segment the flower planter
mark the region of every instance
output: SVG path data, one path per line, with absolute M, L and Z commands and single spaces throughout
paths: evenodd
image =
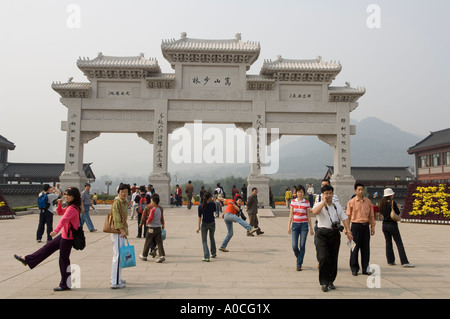
M 424 183 L 419 182 L 410 184 L 406 195 L 404 208 L 401 216 L 403 221 L 408 222 L 430 223 L 449 224 L 450 222 L 450 183 Z

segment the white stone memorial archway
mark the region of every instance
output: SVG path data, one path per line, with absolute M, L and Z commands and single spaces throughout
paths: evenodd
M 250 128 L 278 129 L 279 135 L 315 135 L 334 148 L 334 174 L 331 181 L 336 193 L 344 204 L 350 199 L 355 181 L 350 172 L 350 135 L 355 134 L 355 127 L 350 124 L 350 114 L 358 105 L 357 101 L 365 92 L 365 88 L 337 87 L 329 86 L 341 70 L 340 62 L 325 62 L 319 57 L 312 60 L 290 60 L 279 57 L 275 61 L 265 60 L 259 75 L 247 75 L 249 68 L 259 58 L 260 44 L 256 42 L 243 42 L 239 33 L 232 40 L 204 40 L 188 38 L 183 32 L 179 40 L 163 40 L 161 47 L 163 55 L 170 63 L 175 73 L 162 73 L 156 59 L 146 59 L 143 54 L 135 57 L 120 57 L 104 56 L 101 52 L 95 59 L 81 58 L 76 63 L 90 82 L 76 83 L 70 79 L 67 83 L 53 83 L 52 88 L 61 95 L 60 102 L 68 108 L 67 121 L 62 121 L 62 130 L 67 132 L 65 171 L 59 176 L 63 187 L 78 186 L 82 189 L 86 179 L 82 169 L 84 145 L 104 132 L 136 133 L 153 145 L 153 168 L 149 178 L 164 205 L 169 203 L 170 187 L 170 175 L 168 171 L 168 134 L 188 123 L 200 120 L 204 123 L 232 123 L 243 130 Z M 259 151 L 258 156 L 258 163 L 253 163 L 248 179 L 248 187 L 258 187 L 261 204 L 269 205 L 269 179 L 261 170 Z M 193 108 L 201 111 L 193 112 Z

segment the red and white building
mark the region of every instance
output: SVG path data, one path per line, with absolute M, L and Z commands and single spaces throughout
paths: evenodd
M 414 154 L 415 158 L 415 163 L 416 179 L 419 181 L 439 182 L 437 183 L 446 182 L 450 182 L 450 128 L 435 132 L 431 132 L 429 136 L 407 150 L 409 154 Z

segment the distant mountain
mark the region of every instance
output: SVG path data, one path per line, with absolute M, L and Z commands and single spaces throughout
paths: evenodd
M 414 157 L 407 153 L 407 149 L 425 137 L 423 137 L 402 131 L 395 126 L 374 117 L 370 117 L 358 122 L 352 120 L 352 124 L 356 125 L 356 135 L 351 137 L 351 160 L 352 166 L 414 166 Z M 269 176 L 275 178 L 305 178 L 309 177 L 322 178 L 326 172 L 326 165 L 333 165 L 333 148 L 319 139 L 315 136 L 300 136 L 298 137 L 289 137 L 289 142 L 280 147 L 280 165 L 278 173 Z M 179 164 L 169 163 L 169 169 L 173 178 L 176 176 L 182 183 L 189 179 L 194 180 L 214 181 L 228 176 L 247 177 L 250 170 L 250 164 Z

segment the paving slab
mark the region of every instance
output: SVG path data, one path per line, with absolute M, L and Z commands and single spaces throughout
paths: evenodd
M 399 225 L 408 258 L 416 267 L 407 269 L 400 266 L 388 266 L 386 262 L 384 237 L 381 228 L 381 222 L 377 223 L 375 235 L 371 239 L 371 262 L 378 270 L 378 276 L 352 276 L 349 266 L 349 251 L 343 234 L 340 249 L 338 275 L 335 283 L 337 290 L 324 293 L 320 289 L 313 237 L 308 234 L 303 270 L 296 271 L 295 259 L 291 246 L 291 237 L 287 232 L 288 218 L 286 209 L 263 209 L 259 220 L 263 235 L 248 237 L 245 230 L 238 224 L 234 224 L 234 235 L 228 246 L 229 252 L 217 251 L 217 257 L 209 262 L 202 262 L 203 253 L 200 234 L 196 233 L 197 225 L 197 206 L 190 210 L 184 208 L 164 208 L 167 238 L 164 242 L 166 261 L 158 264 L 150 256 L 147 262 L 137 259 L 136 267 L 123 269 L 123 277 L 127 282 L 126 288 L 114 290 L 110 288 L 112 245 L 110 234 L 103 233 L 101 229 L 109 206 L 98 205 L 99 215 L 90 214 L 97 231 L 92 233 L 86 231 L 87 247 L 82 251 L 72 250 L 71 262 L 80 269 L 80 287 L 64 292 L 54 292 L 53 288 L 58 285 L 60 278 L 58 263 L 59 254 L 55 253 L 33 270 L 24 266 L 13 258 L 13 254 L 26 255 L 40 248 L 45 243 L 36 243 L 35 236 L 39 214 L 18 214 L 15 219 L 0 220 L 1 246 L 0 273 L 0 298 L 5 299 L 118 299 L 128 298 L 139 299 L 215 299 L 219 300 L 248 299 L 256 300 L 283 299 L 446 299 L 450 298 L 450 242 L 448 238 L 450 225 L 405 223 Z M 137 220 L 129 220 L 129 243 L 134 246 L 137 257 L 142 251 L 145 239 L 137 238 Z M 218 248 L 226 236 L 227 230 L 223 218 L 217 218 L 215 240 Z M 60 216 L 54 216 L 54 227 L 59 220 Z

